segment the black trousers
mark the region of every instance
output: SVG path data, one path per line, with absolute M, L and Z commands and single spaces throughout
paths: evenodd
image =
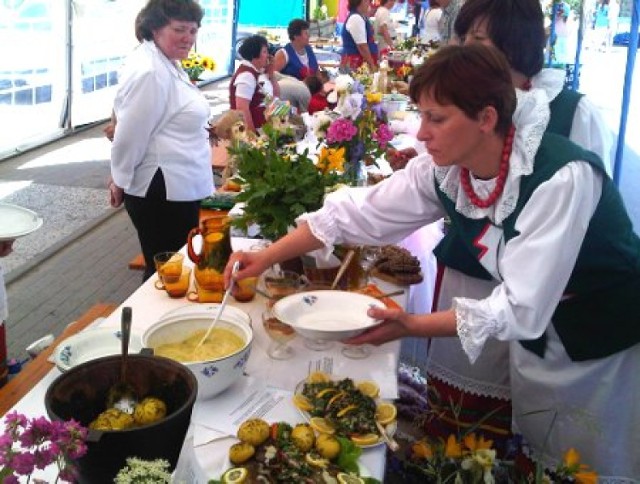
M 414 18 L 415 20 L 414 25 L 412 29 L 412 35 L 415 36 L 419 35 L 420 31 L 420 27 L 419 25 L 422 5 L 420 4 L 422 3 L 417 0 L 413 8 L 414 10 Z
M 185 245 L 189 231 L 199 223 L 199 217 L 200 201 L 175 202 L 166 200 L 166 187 L 162 172 L 159 168 L 152 180 L 145 197 L 140 197 L 124 194 L 124 201 L 125 208 L 137 231 L 146 266 L 143 279 L 148 279 L 155 271 L 153 258 L 155 254 L 168 251 L 176 251 Z

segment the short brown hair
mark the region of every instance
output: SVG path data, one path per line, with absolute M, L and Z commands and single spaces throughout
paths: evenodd
M 147 4 L 145 5 L 136 17 L 135 26 L 135 34 L 138 39 L 153 40 L 153 31 L 161 28 L 169 24 L 171 20 L 194 22 L 200 27 L 204 12 L 199 4 L 194 0 L 148 0 Z
M 423 95 L 429 94 L 441 105 L 453 104 L 465 113 L 470 119 L 476 119 L 481 110 L 488 106 L 493 106 L 498 114 L 497 133 L 506 134 L 512 123 L 512 118 L 516 105 L 516 96 L 511 77 L 510 68 L 504 55 L 496 49 L 479 44 L 447 46 L 440 49 L 418 69 L 410 85 L 410 97 L 417 104 Z

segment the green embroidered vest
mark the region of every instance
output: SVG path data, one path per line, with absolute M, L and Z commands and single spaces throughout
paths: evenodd
M 535 159 L 534 172 L 521 180 L 519 200 L 513 212 L 502 224 L 505 245 L 517 234 L 515 223 L 520 213 L 537 187 L 552 177 L 562 167 L 572 160 L 586 160 L 603 174 L 602 195 L 589 225 L 573 271 L 565 290 L 568 297 L 559 303 L 552 317 L 553 324 L 569 356 L 575 361 L 605 357 L 640 342 L 640 313 L 633 304 L 640 296 L 640 240 L 634 232 L 618 191 L 605 173 L 602 163 L 596 155 L 582 149 L 565 138 L 554 134 L 545 134 Z M 468 219 L 456 211 L 454 203 L 437 187 L 438 195 L 452 221 L 450 231 L 436 251 L 439 262 L 473 277 L 491 279 L 490 275 L 478 261 L 481 249 L 472 243 L 491 222 L 487 218 L 480 220 Z M 544 333 L 538 340 L 519 342 L 526 348 L 543 357 L 546 346 L 546 336 Z

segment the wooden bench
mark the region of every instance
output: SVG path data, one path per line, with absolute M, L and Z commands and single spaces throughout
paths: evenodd
M 65 339 L 77 333 L 85 328 L 99 317 L 105 317 L 111 314 L 118 306 L 117 304 L 107 303 L 98 303 L 90 308 L 75 321 L 69 324 L 65 329 L 54 341 L 49 347 L 44 350 L 33 360 L 24 365 L 21 371 L 14 376 L 7 384 L 0 389 L 0 415 L 4 415 L 52 369 L 54 365 L 49 358 L 57 346 Z

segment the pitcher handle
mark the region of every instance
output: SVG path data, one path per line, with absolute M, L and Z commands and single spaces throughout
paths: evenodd
M 196 235 L 202 235 L 200 227 L 194 227 L 189 233 L 187 239 L 187 252 L 190 259 L 193 262 L 197 265 L 199 264 L 201 259 L 199 255 L 194 252 L 192 240 Z

